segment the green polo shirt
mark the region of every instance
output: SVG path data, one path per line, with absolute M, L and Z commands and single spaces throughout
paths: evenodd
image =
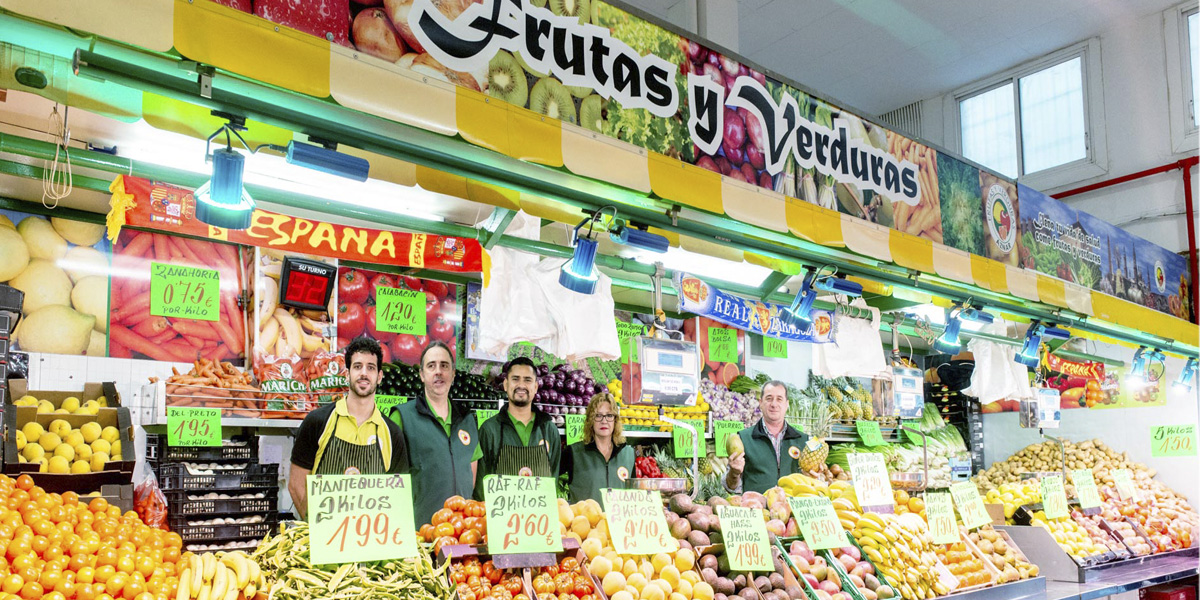
M 523 423 L 517 418 L 510 413 L 507 413 L 523 445 L 527 447 L 533 432 L 536 419 L 531 418 L 530 423 Z M 474 454 L 472 460 L 479 460 L 483 455 L 483 451 L 481 446 L 477 446 Z
M 446 435 L 449 437 L 451 433 L 451 421 L 452 409 L 449 413 L 446 418 L 444 418 L 437 414 L 433 408 L 427 397 L 425 399 L 428 406 L 436 421 L 440 423 L 445 431 Z M 402 427 L 402 418 L 397 410 L 391 417 L 392 421 Z

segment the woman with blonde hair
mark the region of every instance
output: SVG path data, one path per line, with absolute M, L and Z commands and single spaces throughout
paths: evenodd
M 582 433 L 582 441 L 570 445 L 562 457 L 560 473 L 566 477 L 569 485 L 569 501 L 573 504 L 590 498 L 602 503 L 601 490 L 607 488 L 625 488 L 633 476 L 635 463 L 635 453 L 633 448 L 625 444 L 619 408 L 613 395 L 606 391 L 592 396 L 588 405 Z

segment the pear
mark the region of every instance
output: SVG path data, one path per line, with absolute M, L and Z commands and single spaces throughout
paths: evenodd
M 28 315 L 19 323 L 17 335 L 21 349 L 26 351 L 59 354 L 82 355 L 91 343 L 91 334 L 96 317 L 82 313 L 63 305 L 53 305 L 44 307 Z
M 109 316 L 109 306 L 108 302 L 109 294 L 107 277 L 96 275 L 83 278 L 77 282 L 71 293 L 72 304 L 76 310 L 93 316 L 97 319 L 93 327 L 97 331 L 103 333 L 107 332 Z
M 62 258 L 68 249 L 67 241 L 55 231 L 54 227 L 45 218 L 34 216 L 28 216 L 17 225 L 17 230 L 24 239 L 28 247 L 30 256 L 34 258 L 48 259 L 52 261 Z
M 109 261 L 107 255 L 92 247 L 76 246 L 69 249 L 62 260 L 58 264 L 66 271 L 72 282 L 77 282 L 84 277 L 107 274 L 110 270 Z

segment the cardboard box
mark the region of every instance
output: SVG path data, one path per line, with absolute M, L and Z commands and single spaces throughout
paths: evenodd
M 107 407 L 112 408 L 121 406 L 120 395 L 115 386 L 115 382 L 105 382 L 99 383 L 93 382 L 85 383 L 83 391 L 58 391 L 28 390 L 28 382 L 24 379 L 13 379 L 9 382 L 9 394 L 6 404 L 10 404 L 14 401 L 26 395 L 31 395 L 41 400 L 50 401 L 56 409 L 61 408 L 63 400 L 69 397 L 77 397 L 80 401 L 81 405 L 88 400 L 92 400 L 104 395 L 107 400 Z
M 125 408 L 101 408 L 97 415 L 70 415 L 50 413 L 36 413 L 36 407 L 10 407 L 3 412 L 6 431 L 4 443 L 4 473 L 14 476 L 29 473 L 37 485 L 50 492 L 74 491 L 82 494 L 101 490 L 102 486 L 130 484 L 136 462 L 134 458 L 133 427 L 129 410 Z M 60 474 L 38 473 L 38 465 L 19 462 L 15 433 L 32 420 L 39 423 L 47 430 L 50 423 L 58 419 L 66 420 L 73 428 L 78 429 L 84 424 L 95 421 L 103 427 L 112 426 L 118 428 L 122 450 L 122 456 L 125 460 L 108 462 L 105 471 L 82 474 Z
M 991 525 L 1005 525 L 1006 521 L 1003 504 L 985 504 L 985 508 L 992 520 Z

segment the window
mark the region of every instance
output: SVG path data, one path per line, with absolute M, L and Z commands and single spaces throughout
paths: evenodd
M 1197 75 L 1197 64 L 1200 60 L 1200 46 L 1197 41 L 1200 36 L 1197 23 L 1200 16 L 1200 9 L 1193 9 L 1186 18 L 1189 42 L 1188 68 L 1184 71 L 1190 81 L 1189 107 L 1192 117 L 1192 128 L 1194 129 L 1200 126 L 1200 113 L 1196 106 L 1196 100 L 1200 95 L 1200 79 Z
M 1036 61 L 986 79 L 956 91 L 953 95 L 957 108 L 956 119 L 948 125 L 957 129 L 960 151 L 966 158 L 1008 177 L 1020 178 L 1027 184 L 1046 189 L 1103 174 L 1106 170 L 1106 154 L 1103 144 L 1103 132 L 1091 132 L 1090 123 L 1100 123 L 1103 112 L 1100 85 L 1099 40 L 1093 39 L 1056 52 Z
M 1165 37 L 1167 92 L 1172 146 L 1174 152 L 1184 154 L 1193 153 L 1197 146 L 1200 128 L 1200 106 L 1196 105 L 1200 97 L 1200 30 L 1200 10 L 1193 1 L 1183 3 L 1163 12 L 1163 29 Z

